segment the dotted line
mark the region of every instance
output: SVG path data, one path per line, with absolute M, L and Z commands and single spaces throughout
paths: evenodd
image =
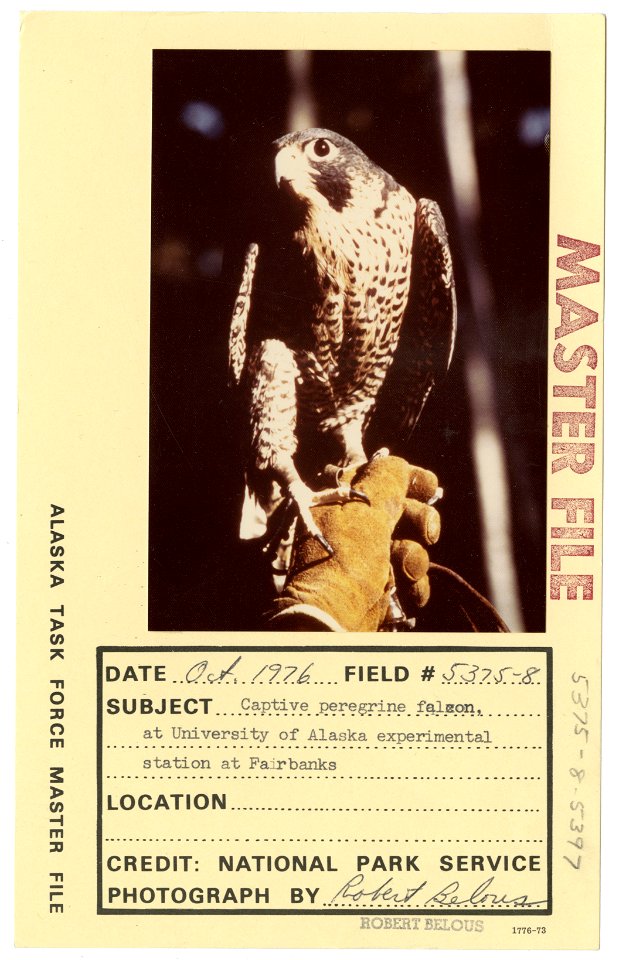
M 324 745 L 270 744 L 266 750 L 279 749 L 285 750 L 298 749 L 313 749 L 320 750 L 329 749 L 340 750 L 344 749 L 357 750 L 387 750 L 424 749 L 428 750 L 465 749 L 526 750 L 542 750 L 543 746 L 517 745 L 508 745 L 504 746 L 494 745 L 477 746 L 464 744 L 441 746 L 418 744 L 407 746 L 395 744 L 394 746 L 363 746 L 339 744 Z M 258 749 L 266 744 L 246 745 L 235 743 L 220 745 L 211 743 L 195 745 L 126 745 L 106 744 L 106 749 L 172 749 L 176 750 L 187 749 L 200 749 L 205 746 L 208 750 L 217 749 Z
M 441 680 L 439 684 L 448 686 L 461 685 L 465 685 L 469 687 L 480 686 L 490 686 L 497 687 L 511 685 L 516 685 L 521 687 L 542 686 L 541 681 L 533 681 L 525 684 L 523 681 L 502 681 L 497 683 L 490 681 L 477 682 L 473 681 L 447 681 Z
M 427 712 L 423 711 L 413 714 L 402 714 L 401 717 L 414 718 L 422 717 L 431 718 L 437 718 L 449 715 L 450 720 L 455 718 L 472 719 L 483 719 L 487 717 L 541 717 L 542 713 L 500 713 L 468 712 L 454 713 L 446 711 Z M 326 716 L 320 714 L 317 716 Z
M 311 777 L 311 779 L 340 779 L 363 780 L 402 780 L 406 781 L 425 780 L 435 780 L 450 781 L 457 780 L 470 781 L 493 780 L 497 781 L 516 780 L 524 780 L 539 781 L 543 778 L 536 776 L 437 776 L 392 776 L 342 775 L 320 776 Z M 155 780 L 164 779 L 251 779 L 308 779 L 303 775 L 268 775 L 263 774 L 249 775 L 221 775 L 209 773 L 197 775 L 106 775 L 106 779 L 137 779 L 142 780 L 151 779 Z
M 300 812 L 510 812 L 527 813 L 532 812 L 539 813 L 541 808 L 365 808 L 319 808 L 265 807 L 233 807 L 228 809 L 239 811 Z
M 300 718 L 321 717 L 325 719 L 340 719 L 343 714 L 335 713 L 328 713 L 305 711 L 298 713 L 283 712 L 279 713 L 274 713 L 268 712 L 262 713 L 258 711 L 250 712 L 227 712 L 221 711 L 212 713 L 213 716 L 222 717 L 249 717 L 260 720 L 264 717 L 289 718 Z M 353 711 L 349 719 L 366 719 L 370 717 L 397 716 L 401 718 L 412 718 L 417 716 L 418 714 L 388 711 L 360 713 Z M 468 713 L 469 718 L 475 714 Z
M 254 719 L 261 719 L 264 717 L 274 717 L 297 718 L 319 716 L 327 717 L 329 715 L 318 713 L 314 713 L 307 711 L 299 713 L 262 713 L 258 711 L 250 712 L 228 712 L 220 711 L 213 714 L 214 716 L 223 717 L 250 717 Z
M 201 837 L 181 837 L 167 838 L 159 837 L 110 837 L 103 838 L 105 842 L 197 842 L 228 843 L 233 842 L 254 843 L 271 842 L 330 843 L 362 843 L 366 842 L 387 843 L 402 843 L 402 837 L 396 838 L 311 838 L 307 837 L 297 838 L 274 837 L 266 838 L 246 837 L 248 838 L 214 837 L 207 838 Z M 466 839 L 456 838 L 427 839 L 423 838 L 407 838 L 408 843 L 519 843 L 544 844 L 546 840 L 536 839 L 481 839 L 472 838 Z
M 347 720 L 356 719 L 381 718 L 385 717 L 416 718 L 420 716 L 433 717 L 443 716 L 449 713 L 450 717 L 464 717 L 473 718 L 487 716 L 541 716 L 541 714 L 495 714 L 479 713 L 468 711 L 464 712 L 436 711 L 409 713 L 389 711 L 375 711 L 362 713 L 355 711 L 350 711 Z M 251 712 L 232 712 L 218 711 L 211 715 L 219 717 L 248 717 L 259 720 L 263 718 L 304 718 L 319 717 L 325 719 L 340 719 L 345 715 L 339 712 L 331 713 L 305 711 L 300 713 L 283 712 L 277 713 L 268 712 L 262 713 L 257 711 Z
M 219 680 L 215 681 L 203 680 L 187 681 L 189 680 L 169 680 L 173 684 L 185 684 L 193 686 L 202 685 L 206 685 L 214 688 L 225 685 L 235 686 L 254 685 L 265 685 L 270 687 L 281 686 L 286 686 L 290 689 L 294 687 L 294 682 L 286 681 L 227 681 Z M 308 687 L 322 685 L 340 685 L 340 681 L 307 681 L 299 686 Z
M 409 901 L 405 903 L 394 903 L 391 901 L 386 905 L 376 904 L 364 904 L 358 908 L 361 912 L 371 909 L 379 910 L 386 909 L 392 910 L 393 908 L 406 909 L 423 909 L 423 907 L 427 907 L 427 903 L 416 905 Z M 527 910 L 535 915 L 540 912 L 540 907 L 548 901 L 545 900 L 538 904 L 523 905 L 506 903 L 507 904 L 493 904 L 490 909 L 494 910 L 507 909 L 519 909 L 525 914 Z M 468 904 L 464 903 L 450 904 L 440 902 L 440 909 L 448 908 L 463 909 L 489 909 L 485 904 Z M 332 901 L 321 904 L 324 907 L 349 907 L 352 905 L 347 902 L 338 902 Z
M 430 718 L 437 719 L 443 716 L 449 715 L 450 720 L 453 718 L 479 719 L 488 715 L 486 714 L 474 712 L 464 712 L 454 713 L 446 711 L 420 711 L 413 714 L 401 715 L 411 718 L 425 717 Z
M 542 713 L 491 713 L 437 711 L 411 713 L 391 712 L 390 711 L 361 713 L 352 711 L 346 719 L 367 719 L 371 717 L 380 718 L 386 717 L 415 718 L 422 716 L 436 718 L 449 714 L 450 718 L 517 717 L 540 718 Z M 269 713 L 249 712 L 229 712 L 219 711 L 212 715 L 219 717 L 249 717 L 254 719 L 271 718 L 300 718 L 321 717 L 325 719 L 341 718 L 344 714 L 313 712 L 307 711 L 300 713 Z

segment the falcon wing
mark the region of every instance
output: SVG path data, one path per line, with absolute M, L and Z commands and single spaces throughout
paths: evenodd
M 253 539 L 264 535 L 267 518 L 281 499 L 280 485 L 297 474 L 292 459 L 296 450 L 296 380 L 299 373 L 293 353 L 283 342 L 275 338 L 256 339 L 254 330 L 248 338 L 248 324 L 252 310 L 251 327 L 264 307 L 256 304 L 256 274 L 265 266 L 264 256 L 258 266 L 259 246 L 254 243 L 247 248 L 240 288 L 234 305 L 229 336 L 229 367 L 231 386 L 244 386 L 236 395 L 242 409 L 241 444 L 244 448 L 246 491 L 242 513 L 240 534 L 242 539 Z
M 416 210 L 411 291 L 394 359 L 377 399 L 376 409 L 371 422 L 372 439 L 383 445 L 399 447 L 408 441 L 434 383 L 446 373 L 452 357 L 456 328 L 456 301 L 452 262 L 444 220 L 438 204 L 428 199 L 419 199 Z
M 246 357 L 246 338 L 247 324 L 251 303 L 251 295 L 259 249 L 258 244 L 252 243 L 248 248 L 245 256 L 243 273 L 240 287 L 234 306 L 229 337 L 229 370 L 233 381 L 238 387 L 244 369 Z

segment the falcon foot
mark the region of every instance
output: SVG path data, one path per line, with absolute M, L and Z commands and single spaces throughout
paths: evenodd
M 276 551 L 280 543 L 287 538 L 293 523 L 299 518 L 307 532 L 318 541 L 328 555 L 333 556 L 334 550 L 322 533 L 311 515 L 312 508 L 333 504 L 343 504 L 356 501 L 370 505 L 369 497 L 363 492 L 342 482 L 335 488 L 313 491 L 300 480 L 295 480 L 288 485 L 286 498 L 273 516 L 272 527 L 268 540 L 263 549 L 267 553 Z
M 323 490 L 313 493 L 311 507 L 320 506 L 331 504 L 351 502 L 355 501 L 364 503 L 370 506 L 370 499 L 365 493 L 347 484 L 341 483 L 338 487 Z

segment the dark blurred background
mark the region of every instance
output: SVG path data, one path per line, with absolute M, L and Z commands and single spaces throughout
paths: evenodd
M 227 386 L 227 335 L 246 244 L 260 238 L 270 214 L 274 181 L 269 144 L 289 129 L 291 101 L 302 91 L 319 125 L 347 136 L 415 195 L 439 201 L 447 223 L 455 267 L 460 327 L 450 373 L 430 396 L 407 452 L 410 460 L 436 472 L 446 492 L 440 508 L 444 530 L 431 558 L 455 569 L 502 608 L 501 587 L 492 582 L 492 570 L 502 563 L 513 566 L 512 627 L 541 632 L 545 625 L 546 395 L 549 159 L 550 54 L 542 52 L 471 52 L 464 59 L 478 189 L 478 217 L 467 221 L 449 161 L 443 122 L 445 95 L 436 54 L 421 52 L 317 52 L 304 56 L 301 81 L 291 56 L 279 51 L 159 51 L 154 52 L 153 84 L 149 630 L 225 630 L 257 627 L 255 557 L 237 539 L 243 479 L 237 412 Z M 475 437 L 481 436 L 470 373 L 472 354 L 484 357 L 496 435 L 504 459 L 506 486 L 491 484 L 506 504 L 509 547 L 494 555 L 486 518 L 495 514 L 491 497 L 483 505 L 484 461 L 475 458 Z M 490 313 L 476 310 L 474 286 L 479 273 L 492 291 Z M 431 604 L 418 621 L 419 629 L 442 630 L 441 611 Z

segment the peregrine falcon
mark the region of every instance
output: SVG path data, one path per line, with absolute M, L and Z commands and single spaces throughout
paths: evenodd
M 233 381 L 244 391 L 247 419 L 247 487 L 268 516 L 281 499 L 296 508 L 308 532 L 330 551 L 309 511 L 317 503 L 363 497 L 347 487 L 315 491 L 317 477 L 329 463 L 342 468 L 367 460 L 364 438 L 369 424 L 380 445 L 403 443 L 413 428 L 435 380 L 446 371 L 451 358 L 456 326 L 456 302 L 451 258 L 442 214 L 436 202 L 414 197 L 345 137 L 325 129 L 313 128 L 286 135 L 274 142 L 278 206 L 269 240 L 247 249 L 241 285 L 234 307 L 229 344 L 230 369 Z

